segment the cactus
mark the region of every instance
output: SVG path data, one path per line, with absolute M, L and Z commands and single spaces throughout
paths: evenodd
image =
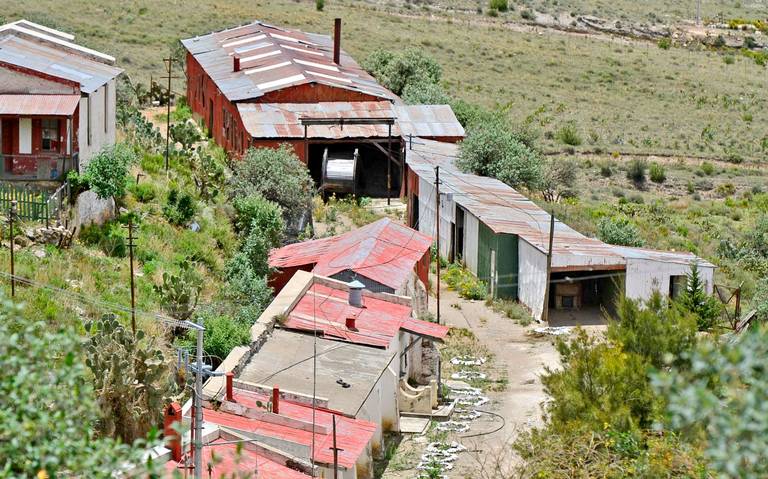
M 97 321 L 89 322 L 85 327 L 90 336 L 85 346 L 86 364 L 93 374 L 95 390 L 101 415 L 98 425 L 100 435 L 118 438 L 127 444 L 146 437 L 150 430 L 161 425 L 163 407 L 174 399 L 177 393 L 171 363 L 154 337 L 147 337 L 141 329 L 133 336 L 130 330 L 125 328 L 114 315 L 106 315 Z
M 155 285 L 155 292 L 159 295 L 161 303 L 166 311 L 174 318 L 182 321 L 190 318 L 196 308 L 203 282 L 201 277 L 195 268 L 195 263 L 186 258 L 180 265 L 180 269 L 178 274 L 164 273 L 162 285 Z

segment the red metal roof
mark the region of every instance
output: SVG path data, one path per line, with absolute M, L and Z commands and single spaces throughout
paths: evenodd
M 0 115 L 48 116 L 69 116 L 73 114 L 79 103 L 80 95 L 34 94 L 0 94 Z
M 238 451 L 238 444 L 228 443 L 221 439 L 217 439 L 204 448 L 203 465 L 207 472 L 207 464 L 211 464 L 212 477 L 240 477 L 240 474 L 255 474 L 258 470 L 257 478 L 262 479 L 306 479 L 310 476 L 285 466 L 244 447 Z M 178 470 L 184 476 L 183 463 L 177 463 L 173 461 L 167 461 L 165 467 L 168 477 L 173 477 L 173 472 Z M 191 471 L 187 472 L 191 475 Z
M 357 102 L 282 103 L 248 104 L 238 102 L 237 106 L 245 127 L 249 134 L 255 138 L 303 138 L 304 128 L 299 121 L 300 117 L 321 118 L 390 118 L 396 116 L 390 101 L 361 101 Z M 388 125 L 313 125 L 308 127 L 308 138 L 338 139 L 345 138 L 386 138 L 388 134 Z M 392 128 L 391 134 L 395 138 L 402 134 L 396 123 Z
M 290 312 L 282 327 L 310 331 L 317 330 L 326 338 L 339 339 L 353 343 L 385 348 L 389 347 L 402 329 L 417 334 L 443 339 L 449 330 L 446 326 L 411 318 L 412 307 L 363 294 L 363 308 L 354 307 L 348 303 L 348 291 L 314 283 Z M 355 325 L 353 329 L 347 328 L 346 323 L 347 318 L 355 318 Z
M 397 290 L 406 282 L 414 270 L 417 262 L 429 251 L 431 244 L 430 237 L 388 218 L 384 218 L 373 223 L 337 236 L 293 244 L 271 251 L 269 261 L 272 268 L 282 268 L 314 264 L 313 273 L 323 276 L 331 276 L 345 270 L 349 270 Z
M 315 461 L 327 464 L 333 464 L 333 451 L 330 449 L 333 441 L 332 426 L 333 417 L 336 416 L 336 433 L 337 447 L 341 448 L 339 455 L 339 464 L 345 468 L 352 468 L 364 453 L 376 429 L 376 425 L 371 422 L 351 418 L 320 409 L 315 409 L 315 423 L 318 427 L 315 431 Z M 312 431 L 261 420 L 213 410 L 206 409 L 204 415 L 205 421 L 232 429 L 264 435 L 293 442 L 307 446 L 312 445 Z M 309 406 L 281 399 L 279 411 L 280 415 L 312 424 L 313 409 Z M 258 407 L 257 402 L 266 403 L 271 399 L 265 395 L 235 388 L 234 401 L 250 408 Z
M 357 92 L 385 99 L 393 99 L 395 95 L 379 84 L 349 56 L 341 51 L 340 65 L 334 64 L 332 41 L 330 37 L 281 28 L 256 21 L 249 24 L 184 40 L 182 42 L 230 102 L 258 98 L 268 92 L 303 84 L 316 83 Z M 234 56 L 240 58 L 240 71 L 234 71 Z

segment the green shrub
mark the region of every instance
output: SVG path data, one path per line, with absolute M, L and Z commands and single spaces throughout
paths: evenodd
M 735 63 L 735 58 L 733 55 L 727 54 L 729 55 L 725 55 L 723 58 L 724 63 L 728 65 L 731 65 Z
M 487 295 L 487 287 L 486 283 L 477 279 L 468 271 L 459 264 L 453 263 L 447 267 L 442 277 L 448 286 L 459 294 L 462 298 L 474 300 L 485 299 Z
M 628 164 L 627 171 L 627 178 L 631 181 L 637 185 L 641 185 L 645 183 L 646 179 L 646 174 L 647 164 L 645 160 L 639 159 L 634 159 Z
M 324 0 L 316 0 L 315 4 L 316 8 L 316 10 L 321 12 L 322 11 L 324 10 L 325 2 Z
M 600 173 L 602 177 L 607 178 L 611 177 L 613 173 L 612 169 L 611 164 L 607 162 L 604 162 L 600 164 Z
M 575 122 L 570 122 L 561 127 L 555 134 L 555 138 L 562 143 L 567 145 L 574 146 L 578 146 L 582 144 L 582 139 L 579 134 L 576 126 Z
M 401 95 L 407 85 L 414 83 L 439 83 L 442 76 L 442 69 L 439 63 L 421 49 L 411 47 L 401 51 L 376 50 L 363 61 L 362 65 L 364 69 L 370 73 L 381 83 L 396 94 Z
M 76 170 L 70 170 L 67 175 L 67 181 L 70 186 L 70 194 L 73 199 L 77 197 L 81 193 L 89 189 L 90 187 L 88 180 L 84 175 L 80 175 Z
M 442 105 L 451 103 L 451 98 L 438 83 L 424 82 L 414 82 L 405 86 L 403 90 L 402 99 L 408 104 Z
M 699 267 L 695 262 L 691 267 L 691 269 L 687 276 L 686 287 L 677 299 L 676 302 L 681 308 L 695 315 L 697 319 L 698 329 L 702 331 L 710 330 L 715 326 L 719 319 L 722 309 L 722 304 L 714 297 L 706 293 L 705 285 L 701 277 Z
M 668 38 L 663 38 L 659 40 L 657 44 L 660 49 L 666 50 L 670 49 L 670 48 L 672 44 L 670 39 Z
M 644 243 L 636 226 L 625 216 L 618 216 L 614 217 L 606 217 L 600 220 L 598 224 L 597 231 L 599 239 L 609 244 L 638 247 L 643 246 Z
M 715 173 L 715 168 L 713 164 L 707 161 L 703 161 L 700 167 L 700 168 L 703 173 L 708 176 L 710 176 Z
M 235 231 L 244 234 L 248 234 L 252 228 L 259 228 L 267 237 L 271 247 L 275 247 L 279 246 L 283 234 L 284 226 L 282 215 L 282 209 L 276 203 L 269 201 L 258 195 L 248 195 L 250 196 L 236 198 L 233 203 L 236 213 L 233 224 Z
M 105 255 L 115 257 L 125 257 L 127 253 L 126 234 L 125 228 L 116 222 L 110 222 L 103 225 L 92 224 L 84 227 L 80 230 L 78 238 L 84 244 L 91 246 L 96 246 L 100 248 Z
M 186 96 L 181 96 L 177 99 L 175 109 L 171 113 L 171 118 L 172 122 L 185 122 L 192 118 L 192 112 L 187 100 Z
M 203 279 L 196 269 L 194 262 L 185 259 L 179 266 L 178 272 L 171 272 L 167 271 L 163 273 L 162 283 L 159 285 L 155 285 L 154 290 L 160 299 L 161 304 L 171 317 L 181 321 L 188 320 L 193 314 L 198 302 L 199 296 L 203 286 Z
M 735 194 L 736 190 L 734 184 L 729 182 L 721 184 L 717 186 L 715 191 L 718 195 L 722 197 L 729 197 Z
M 85 169 L 84 178 L 98 197 L 103 199 L 110 198 L 117 199 L 124 196 L 129 168 L 136 162 L 136 154 L 132 147 L 124 143 L 119 143 L 102 148 L 89 162 Z
M 490 9 L 487 11 L 487 15 L 490 17 L 494 18 L 498 17 L 499 13 L 499 11 L 495 9 Z
M 163 213 L 169 223 L 178 226 L 186 225 L 190 222 L 196 213 L 197 206 L 194 199 L 188 192 L 180 191 L 173 186 L 169 191 L 166 203 L 163 207 Z
M 535 13 L 532 10 L 528 9 L 523 9 L 520 14 L 522 19 L 530 21 L 535 21 L 536 17 Z
M 145 203 L 152 201 L 156 196 L 156 191 L 155 186 L 148 182 L 142 183 L 133 183 L 128 189 L 131 194 L 140 202 Z
M 649 171 L 649 175 L 652 182 L 657 183 L 661 183 L 665 182 L 666 178 L 665 170 L 663 166 L 655 162 L 651 164 Z
M 489 4 L 489 8 L 492 9 L 498 10 L 500 12 L 506 12 L 508 9 L 508 0 L 490 0 Z

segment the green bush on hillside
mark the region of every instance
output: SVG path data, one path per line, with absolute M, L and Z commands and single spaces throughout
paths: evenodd
M 506 12 L 508 9 L 508 0 L 490 0 L 489 3 L 489 8 L 492 9 L 496 10 L 500 12 Z
M 617 216 L 613 217 L 606 217 L 600 220 L 597 228 L 598 238 L 603 241 L 609 244 L 637 247 L 643 246 L 644 243 L 636 226 L 625 216 Z
M 664 167 L 660 164 L 655 162 L 651 164 L 649 171 L 649 175 L 652 182 L 657 183 L 662 183 L 666 181 L 666 175 Z

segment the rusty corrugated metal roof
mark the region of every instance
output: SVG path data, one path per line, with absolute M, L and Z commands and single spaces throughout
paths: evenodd
M 78 83 L 82 92 L 91 93 L 120 74 L 122 70 L 116 67 L 76 54 L 64 49 L 57 49 L 54 44 L 43 44 L 32 41 L 10 34 L 4 36 L 0 36 L 0 61 L 39 72 L 44 74 Z
M 454 201 L 463 207 L 496 233 L 515 234 L 545 254 L 548 250 L 550 215 L 529 199 L 506 184 L 493 178 L 463 173 L 454 166 L 454 161 L 458 155 L 458 145 L 420 139 L 415 140 L 413 148 L 406 151 L 407 164 L 418 176 L 431 183 L 435 180 L 434 166 L 440 165 L 441 193 L 452 194 Z M 610 246 L 599 240 L 587 237 L 556 219 L 553 247 L 553 268 L 575 266 L 594 267 L 625 264 L 625 259 Z
M 54 116 L 69 116 L 73 114 L 79 103 L 80 95 L 56 95 L 14 94 L 0 94 L 0 115 Z
M 348 55 L 342 51 L 339 66 L 333 62 L 332 39 L 328 36 L 305 33 L 281 28 L 256 21 L 249 24 L 184 40 L 183 44 L 217 85 L 224 95 L 231 101 L 239 101 L 257 98 L 268 92 L 302 84 L 317 83 L 367 94 L 389 100 L 394 99 L 394 94 L 379 84 Z M 234 72 L 234 55 L 240 58 L 240 71 Z
M 350 305 L 348 301 L 348 290 L 333 288 L 324 284 L 314 284 L 287 315 L 289 315 L 281 327 L 306 331 L 318 331 L 324 338 L 341 340 L 357 344 L 387 348 L 402 330 L 440 340 L 445 339 L 449 327 L 412 318 L 412 307 L 368 294 L 363 295 L 363 308 Z M 355 329 L 346 328 L 346 318 L 355 318 Z
M 404 137 L 410 135 L 416 137 L 439 138 L 451 138 L 464 137 L 465 131 L 457 119 L 454 113 L 449 105 L 395 105 L 394 108 L 398 124 Z
M 292 244 L 270 251 L 269 265 L 274 268 L 283 268 L 314 264 L 313 273 L 324 276 L 331 276 L 345 270 L 349 270 L 397 290 L 406 282 L 413 272 L 418 261 L 429 252 L 432 241 L 430 237 L 388 218 L 383 218 L 375 222 L 340 235 Z
M 315 461 L 326 464 L 333 464 L 333 452 L 330 448 L 333 443 L 332 425 L 333 417 L 336 416 L 336 435 L 337 447 L 341 448 L 338 456 L 340 465 L 347 469 L 354 467 L 360 457 L 366 453 L 366 448 L 376 429 L 376 423 L 347 417 L 321 409 L 314 410 L 315 431 Z M 297 423 L 301 422 L 311 426 L 313 419 L 313 410 L 310 406 L 281 399 L 280 406 L 280 416 L 293 419 L 296 423 L 263 420 L 241 416 L 208 408 L 205 411 L 205 421 L 228 428 L 289 441 L 307 447 L 311 447 L 313 434 L 311 427 L 300 428 Z M 235 402 L 246 407 L 257 408 L 259 403 L 266 404 L 272 399 L 261 393 L 235 388 L 234 393 Z M 283 388 L 283 383 L 270 383 Z
M 264 104 L 238 103 L 237 107 L 246 129 L 253 138 L 303 138 L 304 128 L 299 122 L 300 117 L 323 118 L 390 118 L 395 115 L 390 101 L 372 101 L 370 102 L 331 102 L 309 103 L 270 103 Z M 356 138 L 386 138 L 388 134 L 388 125 L 313 125 L 308 127 L 308 137 L 327 139 Z M 400 130 L 396 123 L 392 128 L 392 137 L 400 137 Z
M 705 260 L 690 252 L 666 251 L 656 250 L 652 249 L 622 246 L 613 246 L 614 249 L 628 259 L 636 259 L 689 265 L 695 262 L 702 267 L 714 268 L 716 266 L 710 262 Z

